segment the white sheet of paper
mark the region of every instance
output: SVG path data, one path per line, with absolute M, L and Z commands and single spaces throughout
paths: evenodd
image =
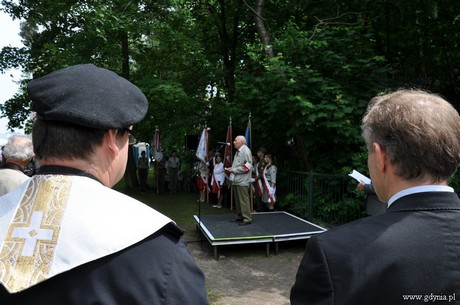
M 366 184 L 370 184 L 371 182 L 371 180 L 367 177 L 359 172 L 355 170 L 354 170 L 348 175 L 353 178 L 359 182 L 363 181 Z

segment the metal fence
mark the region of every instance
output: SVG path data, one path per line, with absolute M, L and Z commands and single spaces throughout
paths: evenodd
M 288 211 L 303 218 L 318 222 L 325 226 L 334 226 L 348 222 L 366 216 L 365 207 L 365 203 L 366 199 L 363 193 L 356 192 L 356 182 L 346 175 L 323 174 L 312 172 L 288 171 L 279 171 L 277 179 L 277 200 L 281 209 Z

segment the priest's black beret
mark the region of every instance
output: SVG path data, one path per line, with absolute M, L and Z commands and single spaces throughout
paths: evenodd
M 147 99 L 138 87 L 111 71 L 91 64 L 81 64 L 58 70 L 42 77 L 31 81 L 27 89 L 32 102 L 32 110 L 37 113 L 37 119 L 61 121 L 98 129 L 121 129 L 132 125 L 142 120 L 146 114 L 148 106 Z

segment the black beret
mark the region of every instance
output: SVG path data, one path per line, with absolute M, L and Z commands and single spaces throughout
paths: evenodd
M 68 122 L 87 127 L 101 129 L 121 129 L 137 123 L 143 119 L 146 114 L 148 106 L 147 99 L 137 86 L 109 70 L 97 67 L 91 64 L 81 64 L 58 70 L 38 79 L 31 81 L 28 85 L 28 94 L 32 101 L 32 110 L 36 112 L 38 119 Z

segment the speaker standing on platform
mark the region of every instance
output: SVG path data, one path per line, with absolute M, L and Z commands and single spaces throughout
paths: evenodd
M 235 149 L 237 150 L 231 167 L 224 169 L 230 173 L 230 179 L 232 182 L 233 190 L 235 197 L 235 202 L 237 215 L 235 219 L 231 219 L 232 222 L 239 222 L 240 226 L 252 224 L 252 216 L 251 211 L 249 189 L 251 181 L 252 165 L 252 154 L 249 148 L 246 144 L 246 137 L 240 135 L 235 138 L 234 143 Z

